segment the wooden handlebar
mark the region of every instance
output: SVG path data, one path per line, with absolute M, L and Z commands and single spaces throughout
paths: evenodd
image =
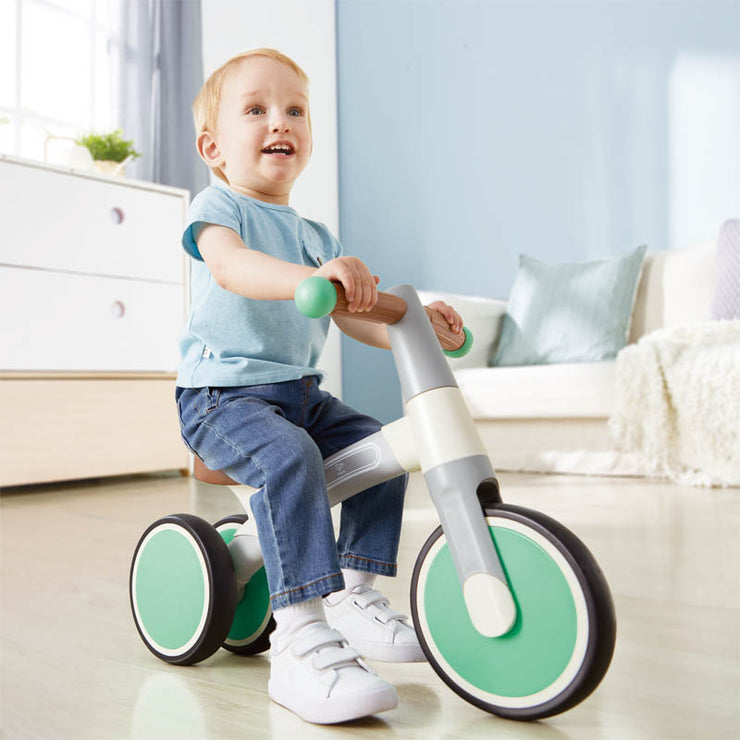
M 426 306 L 424 308 L 432 324 L 433 328 L 443 350 L 448 351 L 454 351 L 460 349 L 466 340 L 466 336 L 463 332 L 457 333 L 453 332 L 445 318 L 438 312 Z
M 333 283 L 337 293 L 337 299 L 336 306 L 331 315 L 359 319 L 375 323 L 394 324 L 405 315 L 407 308 L 406 302 L 401 298 L 390 293 L 378 291 L 378 298 L 376 304 L 370 311 L 360 312 L 349 312 L 348 303 L 343 286 L 338 283 Z M 447 321 L 441 314 L 428 307 L 424 307 L 443 350 L 452 351 L 458 350 L 463 344 L 466 338 L 463 332 L 455 333 L 451 330 Z
M 370 311 L 356 312 L 350 312 L 348 308 L 348 301 L 343 287 L 340 283 L 332 282 L 337 294 L 336 306 L 330 315 L 360 319 L 374 323 L 393 324 L 400 320 L 406 314 L 407 304 L 403 299 L 392 294 L 379 291 L 376 304 Z

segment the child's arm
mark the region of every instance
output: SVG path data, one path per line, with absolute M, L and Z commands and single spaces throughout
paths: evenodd
M 313 274 L 342 283 L 352 311 L 366 311 L 371 309 L 377 300 L 376 279 L 359 259 L 351 257 L 341 257 L 328 262 L 318 269 L 281 260 L 254 249 L 248 249 L 238 234 L 228 227 L 210 224 L 201 227 L 194 237 L 201 255 L 218 285 L 226 290 L 252 299 L 273 300 L 292 300 L 297 286 L 306 278 Z
M 368 322 L 359 318 L 352 318 L 344 316 L 332 317 L 338 327 L 346 334 L 359 341 L 372 346 L 384 349 L 390 349 L 390 342 L 386 325 Z M 452 331 L 458 333 L 462 331 L 463 323 L 461 316 L 449 305 L 441 301 L 435 301 L 427 306 L 441 314 L 447 321 Z
M 341 331 L 356 340 L 372 346 L 384 349 L 390 349 L 390 342 L 386 325 L 365 321 L 344 316 L 331 317 Z

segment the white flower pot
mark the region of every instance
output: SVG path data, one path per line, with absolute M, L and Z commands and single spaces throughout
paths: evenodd
M 97 160 L 94 162 L 95 170 L 100 174 L 111 176 L 117 176 L 122 177 L 124 174 L 124 167 L 128 160 L 127 158 L 126 160 L 119 162 L 107 160 Z

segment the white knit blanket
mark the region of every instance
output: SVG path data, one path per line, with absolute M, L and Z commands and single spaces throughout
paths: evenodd
M 668 478 L 680 484 L 700 486 L 740 486 L 740 320 L 710 322 L 655 331 L 619 352 L 616 363 L 616 393 L 614 411 L 608 423 L 619 448 L 641 455 L 649 475 Z

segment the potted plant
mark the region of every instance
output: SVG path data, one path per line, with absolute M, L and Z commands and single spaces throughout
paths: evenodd
M 133 148 L 133 141 L 123 140 L 123 131 L 119 129 L 106 134 L 90 133 L 75 141 L 88 149 L 95 163 L 95 167 L 101 174 L 114 175 L 122 175 L 125 164 L 132 159 L 142 156 Z

